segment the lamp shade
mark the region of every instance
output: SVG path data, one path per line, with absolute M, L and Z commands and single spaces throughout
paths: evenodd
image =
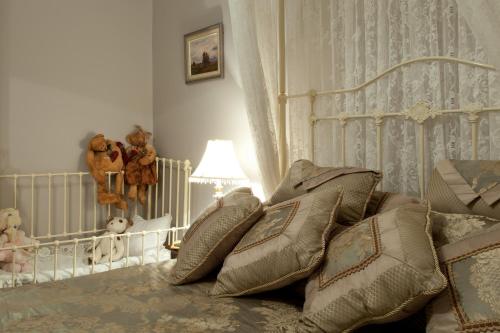
M 229 140 L 209 140 L 205 152 L 199 165 L 189 179 L 190 182 L 201 183 L 221 184 L 228 185 L 238 185 L 246 183 L 248 179 L 241 168 L 234 151 L 233 143 Z

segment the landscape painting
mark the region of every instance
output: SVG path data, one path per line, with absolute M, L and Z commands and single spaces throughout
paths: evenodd
M 185 59 L 186 83 L 207 79 L 223 77 L 223 33 L 222 24 L 218 24 L 190 33 L 184 36 L 185 44 Z

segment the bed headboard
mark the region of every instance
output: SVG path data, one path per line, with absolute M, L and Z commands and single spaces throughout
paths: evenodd
M 458 58 L 441 56 L 421 57 L 402 62 L 391 67 L 372 78 L 354 87 L 341 89 L 320 91 L 312 90 L 299 93 L 290 94 L 286 92 L 285 59 L 285 0 L 279 0 L 278 17 L 278 46 L 279 50 L 278 65 L 278 96 L 279 114 L 278 118 L 280 170 L 281 176 L 285 174 L 288 164 L 287 136 L 293 136 L 295 133 L 287 133 L 287 101 L 301 99 L 309 99 L 308 119 L 310 128 L 309 148 L 310 156 L 314 162 L 315 142 L 317 135 L 316 130 L 319 123 L 324 122 L 336 122 L 338 126 L 340 139 L 337 147 L 340 154 L 339 163 L 346 166 L 346 128 L 349 122 L 359 120 L 373 121 L 376 129 L 376 166 L 378 170 L 383 170 L 384 165 L 383 154 L 384 148 L 383 144 L 384 122 L 389 119 L 399 118 L 414 122 L 417 130 L 416 136 L 418 180 L 420 194 L 423 199 L 425 191 L 426 170 L 425 165 L 429 158 L 426 148 L 426 121 L 454 114 L 460 117 L 465 117 L 470 128 L 471 159 L 478 159 L 478 133 L 480 114 L 500 112 L 500 106 L 486 106 L 479 104 L 471 104 L 465 107 L 454 109 L 440 109 L 421 100 L 407 109 L 396 112 L 388 112 L 376 109 L 372 110 L 366 109 L 366 113 L 353 113 L 341 112 L 331 116 L 318 116 L 316 109 L 317 100 L 324 96 L 329 96 L 358 93 L 393 72 L 404 67 L 426 62 L 453 63 L 465 66 L 470 66 L 487 70 L 496 70 L 494 66 Z

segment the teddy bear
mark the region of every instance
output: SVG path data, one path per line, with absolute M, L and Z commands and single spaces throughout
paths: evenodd
M 97 134 L 89 142 L 87 151 L 86 160 L 90 173 L 96 181 L 97 185 L 98 201 L 101 205 L 108 204 L 115 204 L 116 207 L 123 210 L 127 210 L 128 206 L 122 195 L 123 173 L 124 164 L 121 150 L 119 144 L 112 140 L 106 139 L 103 134 Z M 107 185 L 107 172 L 112 172 L 116 173 L 115 184 L 115 193 L 111 192 Z
M 102 234 L 107 235 L 113 234 L 116 236 L 112 239 L 108 238 L 100 238 L 95 242 L 94 264 L 104 263 L 108 263 L 111 257 L 111 261 L 118 261 L 123 257 L 125 249 L 123 236 L 122 235 L 131 224 L 128 219 L 121 217 L 110 217 L 107 222 L 106 227 L 107 231 Z M 87 249 L 88 259 L 88 265 L 92 264 L 92 245 Z
M 126 181 L 129 186 L 128 197 L 133 200 L 138 198 L 141 204 L 144 205 L 146 201 L 146 191 L 148 185 L 152 185 L 157 183 L 157 177 L 155 163 L 157 154 L 155 148 L 151 145 L 147 143 L 152 134 L 144 130 L 140 126 L 136 126 L 136 130 L 126 136 L 126 141 L 131 145 L 127 147 L 127 162 L 125 168 L 125 175 Z
M 8 248 L 16 246 L 33 245 L 39 243 L 37 240 L 27 237 L 23 231 L 19 229 L 21 222 L 19 211 L 13 208 L 8 208 L 0 210 L 0 248 Z M 0 251 L 0 269 L 10 272 L 27 272 L 31 271 L 31 265 L 30 263 L 31 255 L 26 249 L 19 249 L 15 251 L 5 249 Z

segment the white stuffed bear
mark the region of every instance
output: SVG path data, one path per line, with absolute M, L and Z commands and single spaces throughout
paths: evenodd
M 31 245 L 40 244 L 37 240 L 25 236 L 24 231 L 20 230 L 21 220 L 20 215 L 18 210 L 13 208 L 0 209 L 0 248 L 10 248 L 16 246 Z M 30 271 L 31 267 L 29 263 L 31 256 L 28 250 L 24 249 L 21 249 L 15 252 L 9 249 L 0 250 L 0 268 L 6 271 L 25 272 Z
M 103 263 L 108 263 L 111 257 L 111 261 L 118 261 L 123 257 L 125 245 L 124 244 L 123 236 L 121 236 L 129 226 L 129 222 L 126 218 L 120 217 L 110 217 L 107 222 L 106 228 L 107 228 L 103 235 L 108 235 L 113 234 L 116 236 L 112 239 L 108 238 L 99 238 L 95 244 L 94 264 Z M 92 265 L 92 245 L 87 249 L 88 257 L 88 263 Z M 111 253 L 109 252 L 111 247 Z

